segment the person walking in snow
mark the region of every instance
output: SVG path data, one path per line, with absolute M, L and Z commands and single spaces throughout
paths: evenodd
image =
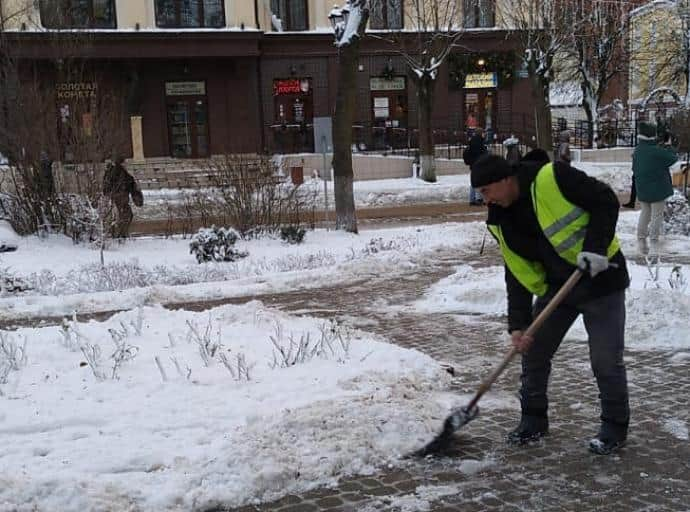
M 133 213 L 129 201 L 131 196 L 136 206 L 143 206 L 143 195 L 136 182 L 133 176 L 126 171 L 123 164 L 125 158 L 115 155 L 111 162 L 107 163 L 104 177 L 103 190 L 104 195 L 110 199 L 117 210 L 117 220 L 114 227 L 113 234 L 114 238 L 127 238 L 130 225 L 133 219 Z
M 514 166 L 499 156 L 484 155 L 471 166 L 471 182 L 483 195 L 488 205 L 487 227 L 498 243 L 504 259 L 508 302 L 508 328 L 513 344 L 522 354 L 522 366 L 520 395 L 521 417 L 519 424 L 508 436 L 508 442 L 522 445 L 538 440 L 549 431 L 547 388 L 552 359 L 568 330 L 581 314 L 588 334 L 591 366 L 598 385 L 601 402 L 601 424 L 598 434 L 589 442 L 589 449 L 596 454 L 608 454 L 620 448 L 626 441 L 630 414 L 626 371 L 623 359 L 625 315 L 625 290 L 629 285 L 629 276 L 615 231 L 619 209 L 617 197 L 609 186 L 562 162 L 551 163 L 543 150 L 534 150 Z M 522 334 L 533 320 L 578 267 L 585 275 L 560 306 L 556 309 L 532 338 Z
M 570 132 L 567 130 L 562 130 L 559 135 L 559 141 L 556 152 L 554 160 L 556 161 L 563 162 L 569 165 L 572 159 L 571 155 L 570 146 L 569 139 L 570 141 Z
M 519 161 L 522 157 L 519 147 L 519 141 L 513 134 L 507 139 L 502 142 L 506 149 L 506 160 L 511 163 L 515 163 Z
M 651 253 L 658 256 L 659 246 L 659 238 L 661 230 L 665 205 L 665 200 L 673 194 L 673 190 L 670 172 L 670 168 L 678 159 L 676 154 L 670 147 L 663 147 L 657 144 L 657 128 L 652 124 L 642 122 L 639 127 L 638 134 L 638 143 L 633 154 L 633 174 L 637 196 L 641 206 L 637 229 L 638 249 L 641 254 L 646 255 Z

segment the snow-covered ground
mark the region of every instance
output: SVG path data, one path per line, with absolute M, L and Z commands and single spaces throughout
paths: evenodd
M 155 306 L 118 314 L 105 322 L 67 323 L 62 327 L 21 329 L 4 337 L 5 343 L 25 347 L 26 361 L 19 355 L 18 369 L 11 371 L 2 389 L 0 416 L 0 510 L 189 510 L 267 500 L 332 482 L 342 475 L 369 472 L 422 444 L 437 427 L 437 418 L 449 406 L 434 399 L 434 394 L 446 381 L 436 362 L 420 353 L 391 345 L 371 335 L 308 317 L 294 317 L 266 308 L 257 301 L 240 306 L 223 306 L 207 312 L 168 311 Z M 100 347 L 100 356 L 92 363 L 94 347 Z
M 108 248 L 103 269 L 98 251 L 61 238 L 17 237 L 4 226 L 0 240 L 17 244 L 17 252 L 0 254 L 0 266 L 31 283 L 33 290 L 0 299 L 0 320 L 125 309 L 104 322 L 67 320 L 61 326 L 35 327 L 0 333 L 0 435 L 0 511 L 67 510 L 187 510 L 265 501 L 334 482 L 345 475 L 370 473 L 430 439 L 448 408 L 463 403 L 466 397 L 445 393 L 448 375 L 429 357 L 341 323 L 276 311 L 255 300 L 240 306 L 227 305 L 200 313 L 162 308 L 160 304 L 267 293 L 355 282 L 382 273 L 414 275 L 440 249 L 476 252 L 486 231 L 481 221 L 362 231 L 358 236 L 323 230 L 308 232 L 305 244 L 294 246 L 269 238 L 237 243 L 250 256 L 238 262 L 197 264 L 188 250 L 188 240 L 138 239 Z M 690 280 L 690 266 L 664 263 L 669 256 L 690 255 L 690 238 L 679 235 L 667 235 L 656 280 L 646 266 L 629 261 L 633 284 L 627 295 L 629 348 L 646 350 L 673 349 L 672 365 L 690 361 L 690 290 L 677 276 Z M 430 287 L 417 301 L 401 306 L 422 313 L 457 313 L 459 321 L 482 321 L 482 315 L 502 315 L 506 309 L 502 267 L 473 269 L 461 264 L 456 273 Z M 431 501 L 455 491 L 446 486 L 428 486 L 395 500 L 401 510 L 427 510 Z M 638 212 L 622 212 L 618 230 L 625 253 L 633 257 Z M 589 171 L 628 189 L 630 174 L 598 166 Z M 518 408 L 516 397 L 493 392 L 483 401 L 490 407 Z M 687 424 L 675 418 L 663 427 L 678 438 L 687 438 Z M 469 474 L 491 464 L 490 460 L 467 462 L 459 469 Z M 585 339 L 578 323 L 569 335 Z M 387 191 L 370 186 L 379 197 Z

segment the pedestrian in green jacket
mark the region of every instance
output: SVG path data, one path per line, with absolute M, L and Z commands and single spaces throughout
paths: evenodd
M 647 255 L 650 251 L 657 256 L 659 248 L 659 239 L 666 199 L 672 195 L 673 191 L 669 168 L 677 161 L 677 155 L 673 150 L 658 145 L 656 141 L 656 127 L 652 124 L 642 122 L 639 127 L 638 143 L 633 154 L 633 173 L 637 195 L 641 205 L 641 210 L 637 226 L 638 248 L 640 253 Z

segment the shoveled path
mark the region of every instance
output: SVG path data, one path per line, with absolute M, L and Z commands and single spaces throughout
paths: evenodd
M 630 385 L 633 420 L 628 445 L 620 454 L 608 457 L 595 456 L 586 451 L 586 442 L 598 428 L 598 396 L 589 365 L 586 343 L 566 338 L 555 359 L 550 388 L 551 410 L 551 433 L 541 444 L 523 449 L 505 445 L 503 436 L 515 425 L 518 413 L 516 400 L 513 408 L 485 407 L 478 418 L 458 432 L 455 445 L 443 458 L 403 461 L 398 468 L 381 470 L 377 475 L 342 479 L 337 487 L 286 497 L 274 503 L 231 509 L 238 512 L 265 511 L 293 512 L 326 510 L 343 511 L 413 510 L 452 511 L 534 511 L 553 510 L 690 511 L 690 446 L 686 434 L 690 419 L 687 402 L 690 391 L 690 354 L 628 350 L 626 356 Z M 439 252 L 428 263 L 425 270 L 395 280 L 382 276 L 343 288 L 304 291 L 261 298 L 266 304 L 289 311 L 330 318 L 339 317 L 384 336 L 402 346 L 419 349 L 455 367 L 454 388 L 463 393 L 471 393 L 508 349 L 501 319 L 456 314 L 417 314 L 410 308 L 395 308 L 419 299 L 430 285 L 453 272 L 454 265 L 465 263 L 481 266 L 498 261 L 495 251 L 479 259 L 476 255 Z M 513 364 L 489 393 L 504 396 L 516 393 L 518 378 L 517 364 Z M 442 491 L 442 498 L 419 501 L 426 492 Z

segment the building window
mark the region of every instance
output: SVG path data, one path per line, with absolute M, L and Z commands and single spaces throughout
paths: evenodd
M 225 26 L 225 20 L 223 2 L 222 0 L 156 0 L 155 4 L 156 14 L 156 26 L 163 28 L 221 28 Z
M 495 26 L 495 0 L 464 0 L 464 28 L 490 28 Z
M 403 9 L 402 0 L 371 0 L 370 7 L 370 14 L 369 25 L 371 29 L 403 29 Z
M 40 12 L 42 24 L 45 28 L 56 29 L 85 28 L 116 28 L 114 0 L 40 0 Z
M 283 31 L 300 31 L 308 29 L 308 23 L 307 0 L 271 0 L 271 10 L 273 15 L 280 19 L 281 25 Z

